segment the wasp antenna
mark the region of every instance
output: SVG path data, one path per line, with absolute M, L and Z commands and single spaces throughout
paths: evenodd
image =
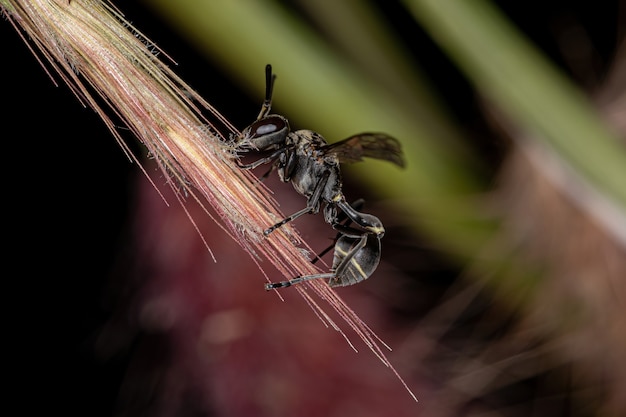
M 267 102 L 271 102 L 271 100 L 275 75 L 272 74 L 272 66 L 268 63 L 265 70 L 266 74 L 266 90 L 265 101 Z
M 266 77 L 266 89 L 265 98 L 260 112 L 257 118 L 259 120 L 266 116 L 270 112 L 271 108 L 272 97 L 274 80 L 275 80 L 276 76 L 272 74 L 272 68 L 270 64 L 267 64 L 265 69 Z

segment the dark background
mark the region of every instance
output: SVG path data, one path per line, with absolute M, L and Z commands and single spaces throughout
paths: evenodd
M 103 361 L 93 353 L 93 342 L 115 310 L 115 300 L 111 296 L 111 271 L 116 270 L 116 280 L 123 280 L 124 263 L 131 249 L 128 243 L 133 201 L 133 187 L 140 172 L 138 167 L 130 163 L 99 118 L 92 110 L 81 106 L 64 84 L 55 87 L 11 25 L 4 20 L 0 25 L 2 44 L 2 117 L 4 149 L 4 203 L 6 266 L 4 277 L 5 316 L 8 323 L 3 339 L 10 352 L 6 358 L 8 367 L 18 369 L 5 381 L 23 396 L 17 397 L 26 416 L 35 408 L 72 415 L 89 408 L 91 416 L 111 416 L 130 357 L 122 355 Z M 617 39 L 617 2 L 524 2 L 500 2 L 508 14 L 536 44 L 586 88 L 593 88 L 606 70 Z M 190 47 L 153 14 L 135 0 L 117 4 L 131 22 L 178 62 L 177 73 L 238 127 L 245 126 L 258 111 L 259 97 L 250 97 L 206 59 Z M 496 167 L 502 149 L 491 141 L 478 112 L 471 89 L 461 76 L 396 2 L 381 2 L 382 11 L 395 21 L 398 29 L 411 43 L 429 75 L 462 124 L 487 139 L 476 143 Z M 594 46 L 596 57 L 591 73 L 571 73 L 556 44 L 554 27 L 565 19 L 576 19 L 586 28 Z M 138 145 L 134 145 L 140 154 L 144 153 Z

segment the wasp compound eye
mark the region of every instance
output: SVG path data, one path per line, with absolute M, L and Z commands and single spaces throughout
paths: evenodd
M 275 116 L 270 116 L 263 119 L 257 121 L 250 126 L 251 138 L 254 139 L 273 134 L 274 133 L 289 130 L 287 120 L 277 115 Z
M 248 142 L 255 148 L 259 150 L 267 150 L 274 149 L 284 144 L 286 138 L 289 132 L 289 125 L 287 121 L 284 117 L 277 115 L 272 115 L 256 121 L 243 131 Z
M 280 126 L 270 121 L 262 121 L 262 123 L 257 123 L 257 125 L 253 126 L 253 132 L 252 137 L 258 137 L 273 133 L 281 129 Z

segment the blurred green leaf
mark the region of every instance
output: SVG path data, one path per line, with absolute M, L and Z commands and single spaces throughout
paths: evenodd
M 156 8 L 245 87 L 254 92 L 261 103 L 264 91 L 264 66 L 271 62 L 278 77 L 274 92 L 274 109 L 288 116 L 294 128 L 314 128 L 332 142 L 361 131 L 382 131 L 401 139 L 409 163 L 406 170 L 374 161 L 347 167 L 347 171 L 364 179 L 372 190 L 398 205 L 406 216 L 402 221 L 428 233 L 449 252 L 471 260 L 493 235 L 494 225 L 478 202 L 489 188 L 482 175 L 484 170 L 468 145 L 468 140 L 457 129 L 421 75 L 420 68 L 394 43 L 394 36 L 366 2 L 348 1 L 335 6 L 327 2 L 300 2 L 317 22 L 316 28 L 276 2 L 214 0 L 205 2 L 154 0 L 145 0 Z M 626 207 L 626 188 L 622 183 L 626 175 L 626 155 L 579 91 L 560 74 L 493 8 L 483 1 L 464 1 L 406 0 L 406 5 L 421 24 L 453 59 L 481 93 L 494 102 L 518 126 L 552 148 L 579 173 L 622 208 Z
M 618 139 L 605 125 L 588 99 L 527 42 L 490 3 L 483 0 L 466 1 L 462 0 L 404 0 L 407 6 L 416 18 L 473 82 L 477 89 L 496 103 L 520 128 L 534 139 L 550 147 L 578 173 L 611 200 L 621 206 L 621 212 L 626 211 L 626 151 Z

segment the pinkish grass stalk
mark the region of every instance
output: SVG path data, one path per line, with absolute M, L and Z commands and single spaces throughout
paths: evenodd
M 155 159 L 183 207 L 188 195 L 203 207 L 205 213 L 246 250 L 258 264 L 261 256 L 268 259 L 285 278 L 319 272 L 298 248 L 297 233 L 290 227 L 285 227 L 265 239 L 262 231 L 281 216 L 276 203 L 248 172 L 238 169 L 224 136 L 237 135 L 236 129 L 157 57 L 155 51 L 164 54 L 129 24 L 112 4 L 96 0 L 0 0 L 0 9 L 46 69 L 46 62 L 70 88 L 81 102 L 96 111 L 130 159 L 142 165 L 123 140 L 113 120 L 118 120 L 133 133 Z M 325 282 L 316 280 L 295 287 L 324 322 L 340 332 L 353 347 L 346 335 L 308 290 L 312 289 L 316 296 L 328 303 L 384 364 L 388 366 L 398 375 L 385 356 L 378 338 Z M 201 219 L 190 219 L 192 223 Z

